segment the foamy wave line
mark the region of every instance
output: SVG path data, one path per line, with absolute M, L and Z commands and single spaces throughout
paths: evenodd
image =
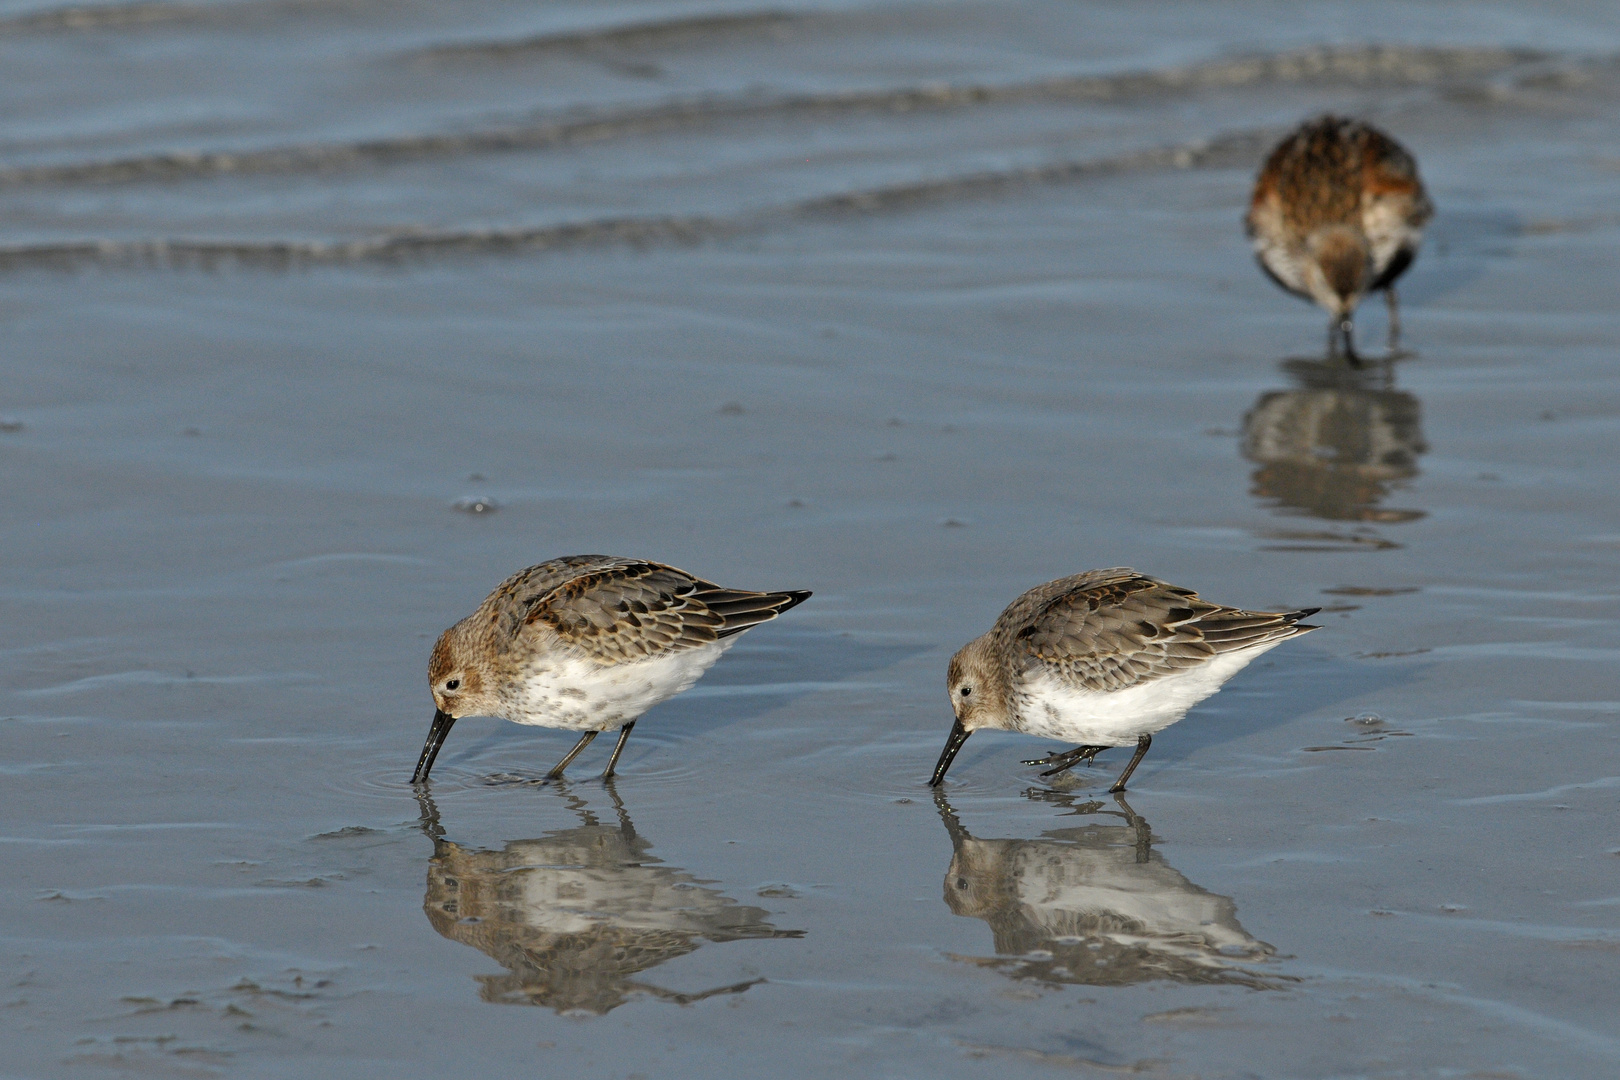
M 775 29 L 801 20 L 800 16 L 780 11 L 705 14 L 540 34 L 516 39 L 444 43 L 419 50 L 409 55 L 433 58 L 501 59 L 526 54 L 553 51 L 587 50 L 593 48 L 645 48 L 676 43 L 680 40 Z
M 730 218 L 697 215 L 610 218 L 550 225 L 433 232 L 395 232 L 353 240 L 206 241 L 180 240 L 89 241 L 0 247 L 0 270 L 32 268 L 70 269 L 82 266 L 137 267 L 149 266 L 210 269 L 234 266 L 281 268 L 394 261 L 456 255 L 487 255 L 614 245 L 640 247 L 695 244 L 810 218 L 844 214 L 894 212 L 925 203 L 987 195 L 1015 187 L 1064 183 L 1141 171 L 1229 167 L 1253 164 L 1279 131 L 1259 130 L 1233 133 L 1187 145 L 1154 148 L 1112 157 L 973 174 L 822 196 Z
M 128 3 L 74 6 L 21 13 L 0 20 L 0 33 L 14 33 L 55 30 L 83 30 L 145 25 L 199 18 L 207 9 L 194 5 L 160 3 Z
M 792 211 L 799 215 L 857 212 L 866 213 L 892 211 L 927 202 L 984 195 L 1015 187 L 1072 182 L 1134 172 L 1230 167 L 1253 164 L 1282 131 L 1267 129 L 1228 134 L 1186 145 L 1152 148 L 1112 157 L 973 174 L 820 197 L 797 204 Z
M 83 31 L 178 23 L 218 25 L 332 13 L 350 13 L 371 9 L 383 14 L 389 5 L 355 0 L 240 0 L 223 3 L 189 3 L 166 0 L 118 3 L 78 4 L 21 12 L 0 18 L 0 34 L 59 31 Z M 527 52 L 598 47 L 649 47 L 695 37 L 774 28 L 803 18 L 785 10 L 756 12 L 721 12 L 636 21 L 539 34 L 508 40 L 450 42 L 414 51 L 415 56 L 499 56 Z
M 611 218 L 547 226 L 427 232 L 398 232 L 347 241 L 317 240 L 227 241 L 153 239 L 126 241 L 87 241 L 0 248 L 0 269 L 73 267 L 91 265 L 131 267 L 150 266 L 209 269 L 240 266 L 276 268 L 389 261 L 454 254 L 491 254 L 613 244 L 640 246 L 699 242 L 738 230 L 732 222 L 704 217 Z
M 1438 85 L 1501 74 L 1516 67 L 1546 62 L 1551 54 L 1515 49 L 1370 46 L 1351 48 L 1317 48 L 1154 71 L 1103 76 L 1079 76 L 1003 85 L 932 85 L 917 87 L 763 99 L 701 99 L 585 117 L 557 118 L 480 131 L 406 136 L 337 144 L 311 144 L 236 151 L 176 152 L 111 160 L 0 169 L 0 185 L 168 181 L 232 174 L 316 172 L 472 154 L 529 151 L 709 126 L 726 121 L 955 110 L 985 105 L 1043 101 L 1107 101 L 1267 84 L 1346 83 L 1389 85 Z
M 360 5 L 352 0 L 271 0 L 267 2 L 191 3 L 151 0 L 147 2 L 86 4 L 41 9 L 0 18 L 0 34 L 60 31 L 86 31 L 178 23 L 218 24 L 277 17 L 297 16 L 354 9 Z

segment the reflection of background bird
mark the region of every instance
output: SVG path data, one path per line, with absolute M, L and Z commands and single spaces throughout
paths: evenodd
M 1119 811 L 1103 811 L 1099 801 L 1075 805 L 1072 796 L 1056 796 L 1078 814 L 1120 818 L 1124 824 L 1089 823 L 1080 827 L 1048 831 L 1036 840 L 980 840 L 968 834 L 942 795 L 935 798 L 955 853 L 945 879 L 945 903 L 958 915 L 983 919 L 992 929 L 997 958 L 960 958 L 1014 977 L 1055 984 L 1124 985 L 1163 979 L 1189 983 L 1232 983 L 1268 989 L 1273 983 L 1233 962 L 1263 960 L 1275 951 L 1239 926 L 1234 901 L 1196 887 L 1153 851 L 1150 826 L 1116 795 Z
M 752 980 L 692 994 L 680 994 L 633 980 L 635 974 L 698 949 L 704 941 L 802 937 L 802 931 L 781 931 L 766 922 L 766 910 L 739 905 L 681 869 L 658 865 L 614 794 L 617 823 L 600 824 L 578 798 L 564 795 L 585 824 L 535 839 L 512 841 L 499 851 L 469 849 L 444 839 L 432 798 L 423 794 L 423 827 L 434 843 L 423 909 L 439 934 L 481 950 L 508 969 L 508 974 L 478 976 L 483 1000 L 605 1014 L 639 991 L 683 1004 L 716 994 L 741 992 L 761 980 Z
M 1418 475 L 1417 457 L 1428 450 L 1421 431 L 1420 403 L 1412 394 L 1393 389 L 1387 365 L 1380 371 L 1354 371 L 1337 364 L 1295 358 L 1282 365 L 1301 388 L 1264 392 L 1244 418 L 1242 454 L 1260 466 L 1253 474 L 1253 495 L 1275 500 L 1277 505 L 1324 519 L 1396 523 L 1424 517 L 1423 511 L 1381 508 L 1377 505 L 1398 482 Z

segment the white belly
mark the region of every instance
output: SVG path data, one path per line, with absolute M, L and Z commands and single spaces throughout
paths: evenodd
M 1043 671 L 1026 678 L 1018 700 L 1017 730 L 1039 736 L 1089 745 L 1116 746 L 1133 744 L 1140 735 L 1152 734 L 1181 719 L 1192 706 L 1215 693 L 1230 678 L 1260 654 L 1282 642 L 1278 640 L 1220 656 L 1190 670 L 1117 691 L 1092 691 L 1065 684 Z
M 631 663 L 602 665 L 582 657 L 563 654 L 537 658 L 524 672 L 516 693 L 505 704 L 504 718 L 517 723 L 583 731 L 617 730 L 657 704 L 691 687 L 720 657 L 735 639 L 730 637 L 713 643 Z

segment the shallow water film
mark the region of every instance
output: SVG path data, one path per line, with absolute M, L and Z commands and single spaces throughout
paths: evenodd
M 1608 1078 L 1620 1074 L 1620 356 L 1620 9 L 1607 3 L 843 2 L 272 0 L 0 2 L 0 853 L 0 1077 L 923 1077 Z M 583 551 L 653 558 L 740 589 L 813 589 L 811 601 L 745 636 L 694 689 L 646 713 L 608 785 L 600 739 L 557 785 L 536 783 L 574 734 L 464 718 L 419 791 L 407 782 L 433 712 L 425 677 L 432 640 L 518 567 Z M 1127 750 L 1048 783 L 1019 761 L 1066 747 L 999 731 L 969 741 L 937 797 L 924 784 L 951 724 L 944 665 L 1020 591 L 1057 576 L 1120 564 L 1251 609 L 1322 607 L 1320 631 L 1266 654 L 1156 740 L 1122 800 L 1105 793 Z M 1326 317 L 1262 276 L 1239 225 L 1264 151 L 1303 117 L 1330 110 L 1370 119 L 1413 151 L 1438 211 L 1401 290 L 1404 356 L 1357 371 L 1324 357 Z M 1362 347 L 1382 357 L 1386 315 L 1375 301 L 1357 319 Z

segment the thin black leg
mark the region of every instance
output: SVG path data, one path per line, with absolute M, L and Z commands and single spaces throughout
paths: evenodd
M 1143 734 L 1139 738 L 1135 754 L 1119 778 L 1109 790 L 1112 793 L 1119 793 L 1126 790 L 1126 783 L 1148 751 L 1151 744 L 1151 735 Z
M 545 777 L 546 780 L 555 780 L 561 778 L 566 767 L 587 747 L 599 732 L 590 731 L 585 733 L 577 743 Z
M 1395 288 L 1391 285 L 1385 288 L 1386 301 L 1389 319 L 1388 351 L 1393 354 L 1397 351 L 1399 343 L 1401 327 L 1400 322 L 1398 304 Z
M 633 719 L 621 728 L 617 742 L 601 779 L 607 780 L 614 776 L 616 764 L 624 748 L 632 729 L 636 725 Z
M 1353 335 L 1353 317 L 1349 315 L 1334 319 L 1330 324 L 1330 356 L 1342 356 L 1353 369 L 1362 367 L 1361 360 L 1355 349 Z

